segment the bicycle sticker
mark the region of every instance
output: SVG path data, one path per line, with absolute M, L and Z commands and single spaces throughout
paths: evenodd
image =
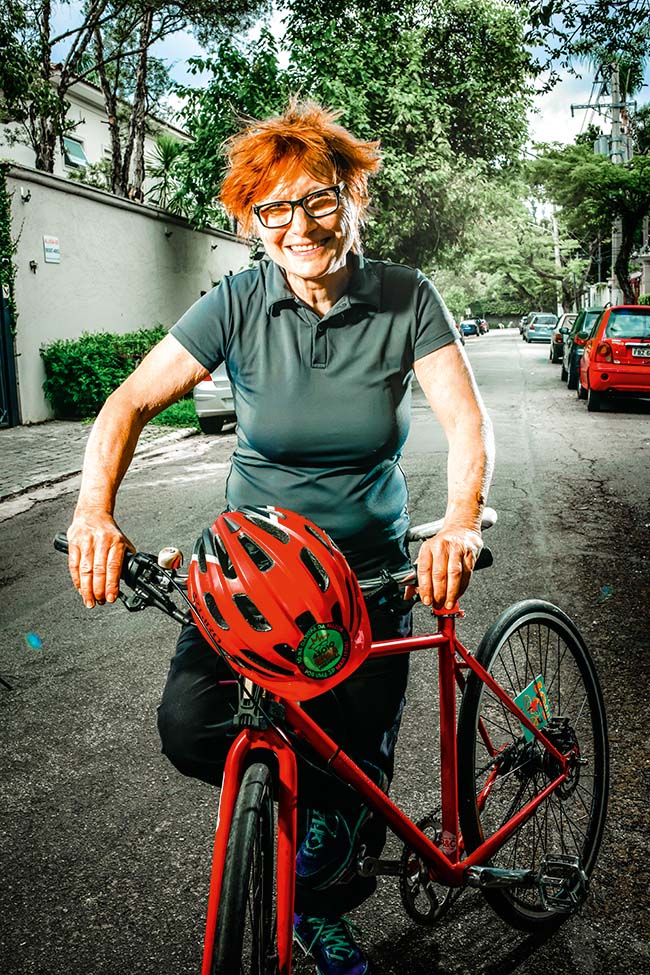
M 538 729 L 545 728 L 551 717 L 544 680 L 541 673 L 518 695 L 514 698 L 514 702 L 529 718 Z M 532 740 L 535 735 L 520 722 L 526 742 Z
M 297 649 L 296 660 L 299 669 L 307 676 L 316 680 L 329 678 L 338 672 L 345 664 L 349 656 L 350 648 L 350 643 L 348 631 L 333 622 L 315 624 L 309 628 Z

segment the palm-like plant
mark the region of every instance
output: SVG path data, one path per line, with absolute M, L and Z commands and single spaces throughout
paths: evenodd
M 155 181 L 147 191 L 147 198 L 155 205 L 175 213 L 183 213 L 184 209 L 178 191 L 178 184 L 177 167 L 179 159 L 185 150 L 185 144 L 164 133 L 159 133 L 156 138 L 155 146 L 152 159 L 146 165 L 146 175 Z

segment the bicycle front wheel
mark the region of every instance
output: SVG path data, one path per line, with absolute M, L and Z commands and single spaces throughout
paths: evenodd
M 594 867 L 604 827 L 608 790 L 608 744 L 604 704 L 594 665 L 576 626 L 560 609 L 543 601 L 525 600 L 506 610 L 485 634 L 475 658 L 545 733 L 562 755 L 572 751 L 576 758 L 566 779 L 492 857 L 490 867 L 547 873 L 546 865 L 576 864 L 568 872 L 559 897 L 548 896 L 538 887 L 513 887 L 484 890 L 487 901 L 505 921 L 525 931 L 554 929 L 583 900 L 585 881 Z M 559 764 L 485 684 L 472 672 L 468 678 L 459 713 L 458 742 L 460 824 L 466 852 L 472 852 L 561 774 Z
M 269 768 L 260 762 L 250 766 L 244 774 L 234 811 L 226 855 L 218 913 L 211 975 L 276 975 L 278 962 L 273 904 L 274 844 L 272 780 Z

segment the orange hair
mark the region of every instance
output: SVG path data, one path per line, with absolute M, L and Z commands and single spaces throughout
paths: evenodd
M 337 122 L 342 112 L 324 108 L 310 100 L 300 101 L 294 96 L 282 115 L 259 121 L 251 120 L 245 128 L 225 142 L 228 170 L 220 191 L 221 202 L 229 213 L 236 218 L 244 235 L 251 236 L 253 225 L 252 205 L 263 199 L 278 181 L 303 171 L 326 183 L 343 182 L 357 207 L 361 219 L 369 203 L 367 179 L 380 168 L 379 142 L 359 140 Z

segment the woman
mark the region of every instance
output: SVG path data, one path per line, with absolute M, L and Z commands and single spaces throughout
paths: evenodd
M 144 424 L 225 361 L 235 393 L 239 435 L 225 494 L 229 506 L 272 504 L 298 511 L 332 534 L 359 577 L 408 564 L 403 540 L 408 526 L 407 492 L 398 457 L 409 427 L 411 377 L 415 374 L 448 438 L 448 500 L 443 531 L 421 547 L 418 559 L 418 589 L 425 605 L 451 608 L 467 586 L 481 546 L 480 521 L 492 467 L 491 427 L 450 317 L 430 281 L 413 269 L 362 259 L 359 230 L 368 203 L 367 180 L 379 167 L 378 143 L 360 141 L 336 123 L 337 114 L 295 99 L 282 116 L 251 124 L 229 143 L 229 168 L 220 199 L 246 234 L 257 233 L 268 255 L 258 266 L 228 278 L 196 303 L 108 401 L 95 423 L 88 445 L 79 500 L 69 533 L 71 576 L 88 607 L 117 598 L 120 566 L 129 543 L 113 519 L 115 496 Z M 314 957 L 322 975 L 364 975 L 370 966 L 342 916 L 373 892 L 375 880 L 355 877 L 352 868 L 360 842 L 377 856 L 385 839 L 363 806 L 351 805 L 345 789 L 337 790 L 331 779 L 306 765 L 299 771 L 305 833 L 296 862 L 296 938 Z M 232 690 L 224 664 L 191 625 L 181 633 L 158 715 L 164 753 L 185 773 L 219 785 L 232 730 Z M 407 678 L 407 657 L 368 661 L 337 688 L 304 706 L 383 788 L 388 788 Z M 402 600 L 370 611 L 374 639 L 409 634 L 411 617 Z

